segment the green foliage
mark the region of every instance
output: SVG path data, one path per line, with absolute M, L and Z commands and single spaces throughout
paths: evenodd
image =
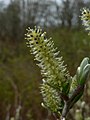
M 75 88 L 79 85 L 84 85 L 86 81 L 86 79 L 88 75 L 90 69 L 89 58 L 84 58 L 80 65 L 77 69 L 76 75 L 73 77 L 70 90 L 70 91 L 74 90 L 72 89 Z

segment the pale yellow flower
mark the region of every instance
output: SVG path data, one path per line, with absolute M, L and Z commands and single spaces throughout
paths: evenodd
M 59 57 L 59 50 L 58 52 L 56 48 L 54 48 L 54 44 L 50 37 L 50 39 L 47 39 L 46 36 L 46 32 L 42 32 L 42 29 L 39 27 L 35 27 L 35 29 L 28 28 L 26 34 L 27 46 L 31 48 L 30 49 L 31 53 L 35 56 L 35 60 L 39 61 L 38 62 L 38 65 L 41 69 L 41 73 L 43 78 L 41 86 L 41 92 L 43 97 L 44 105 L 52 111 L 55 112 L 59 113 L 63 105 L 60 104 L 62 104 L 61 99 L 59 94 L 63 92 L 65 93 L 63 94 L 68 94 L 70 86 L 71 78 L 68 71 L 67 72 L 66 65 L 65 67 L 63 63 L 62 57 Z M 66 87 L 66 91 L 65 89 Z

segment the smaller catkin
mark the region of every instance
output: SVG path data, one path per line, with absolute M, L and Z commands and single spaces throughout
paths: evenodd
M 81 11 L 81 17 L 80 15 L 83 25 L 84 25 L 86 30 L 89 31 L 88 35 L 89 34 L 90 35 L 90 10 L 87 8 L 83 8 Z

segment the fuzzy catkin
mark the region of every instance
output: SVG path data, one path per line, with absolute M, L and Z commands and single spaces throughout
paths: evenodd
M 43 77 L 44 81 L 41 86 L 41 91 L 43 98 L 45 104 L 51 111 L 56 112 L 61 109 L 61 98 L 60 100 L 59 92 L 63 92 L 65 87 L 66 86 L 67 86 L 67 90 L 65 90 L 65 94 L 68 94 L 69 89 L 70 79 L 71 79 L 69 74 L 66 68 L 67 67 L 63 65 L 64 61 L 63 62 L 62 57 L 58 57 L 59 53 L 55 47 L 54 49 L 54 44 L 52 40 L 51 42 L 51 38 L 49 39 L 46 38 L 46 32 L 42 32 L 42 28 L 41 30 L 40 27 L 36 28 L 35 26 L 35 29 L 32 29 L 28 28 L 27 31 L 26 35 L 27 45 L 30 49 L 31 53 L 34 54 L 35 58 L 39 63 L 37 64 L 41 69 L 41 73 Z

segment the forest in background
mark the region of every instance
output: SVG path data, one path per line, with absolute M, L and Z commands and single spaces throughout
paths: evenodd
M 56 47 L 60 50 L 60 56 L 64 56 L 63 57 L 64 60 L 67 65 L 69 71 L 72 76 L 75 74 L 77 66 L 78 66 L 83 58 L 87 56 L 90 57 L 90 37 L 86 31 L 84 31 L 80 18 L 80 9 L 84 7 L 89 7 L 90 5 L 90 1 L 80 0 L 61 0 L 61 2 L 57 2 L 56 0 L 10 0 L 10 3 L 7 5 L 3 2 L 4 1 L 0 2 L 0 120 L 49 120 L 47 119 L 53 120 L 55 119 L 53 115 L 50 115 L 46 109 L 42 108 L 41 104 L 42 100 L 42 97 L 40 93 L 40 85 L 42 77 L 41 78 L 40 69 L 35 65 L 36 61 L 32 60 L 34 59 L 33 55 L 30 54 L 29 50 L 26 46 L 26 42 L 24 38 L 25 36 L 26 29 L 29 25 L 32 29 L 35 26 L 40 26 L 43 30 L 47 31 L 47 38 L 52 37 Z M 77 109 L 81 111 L 81 105 L 82 101 L 85 101 L 85 105 L 84 110 L 85 114 L 81 113 L 84 117 L 90 117 L 90 79 L 89 79 L 83 96 L 80 103 L 76 105 L 68 116 L 70 120 L 76 120 Z

